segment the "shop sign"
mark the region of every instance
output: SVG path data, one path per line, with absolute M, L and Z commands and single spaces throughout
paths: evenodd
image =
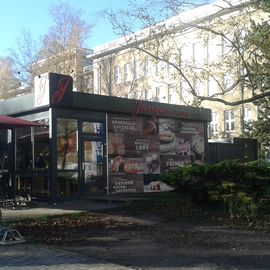
M 73 80 L 71 76 L 59 74 L 51 73 L 46 73 L 35 77 L 34 81 L 35 95 L 35 106 L 37 107 L 51 104 L 54 105 L 66 105 L 70 104 L 72 99 L 71 95 L 73 86 Z
M 172 109 L 164 108 L 157 104 L 151 104 L 141 100 L 137 101 L 136 102 L 136 107 L 133 113 L 133 116 L 137 116 L 140 114 L 149 114 L 153 117 L 155 118 L 162 115 L 164 116 L 179 117 L 186 117 L 188 116 L 188 112 L 184 111 L 180 111 L 179 109 Z
M 37 107 L 47 105 L 49 104 L 49 73 L 46 73 L 39 76 L 36 76 L 34 79 L 34 84 L 35 102 L 35 107 Z

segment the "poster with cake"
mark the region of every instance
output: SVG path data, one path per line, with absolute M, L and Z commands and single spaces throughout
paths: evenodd
M 186 156 L 190 157 L 190 161 L 196 163 L 202 163 L 204 160 L 205 152 L 204 129 L 204 124 L 199 122 L 191 121 L 182 121 L 177 119 L 159 118 L 159 127 L 160 149 L 160 156 L 171 156 L 172 159 L 174 155 L 175 156 Z

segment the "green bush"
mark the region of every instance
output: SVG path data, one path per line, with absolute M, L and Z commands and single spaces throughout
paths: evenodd
M 180 167 L 176 170 L 169 172 L 163 176 L 163 181 L 174 188 L 179 192 L 189 195 L 195 202 L 206 203 L 211 203 L 214 205 L 222 205 L 224 210 L 232 217 L 244 218 L 252 221 L 260 218 L 264 218 L 264 215 L 269 214 L 270 204 L 270 169 L 267 163 L 259 161 L 247 163 L 241 163 L 236 160 L 227 160 L 216 164 L 209 164 L 201 165 L 191 164 L 186 166 Z

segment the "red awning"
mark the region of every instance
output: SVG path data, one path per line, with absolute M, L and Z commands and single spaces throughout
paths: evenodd
M 4 115 L 0 115 L 0 128 L 5 128 L 9 129 L 16 128 L 30 127 L 35 126 L 42 126 L 39 124 L 34 122 L 21 119 L 14 117 Z

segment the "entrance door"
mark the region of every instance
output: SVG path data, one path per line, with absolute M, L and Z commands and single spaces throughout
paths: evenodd
M 103 148 L 104 146 L 102 141 L 87 140 L 83 140 L 82 170 L 83 174 L 83 194 L 88 195 L 95 193 L 105 193 L 106 180 L 104 166 L 104 161 Z

